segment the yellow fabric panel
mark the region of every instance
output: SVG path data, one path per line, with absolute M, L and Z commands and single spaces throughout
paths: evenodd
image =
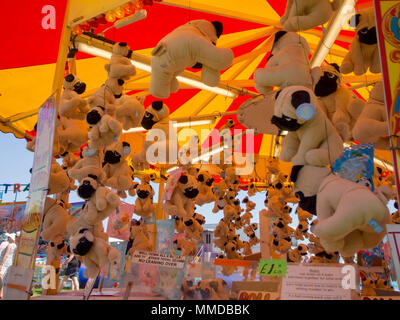
M 175 5 L 181 7 L 189 8 L 219 15 L 272 26 L 279 26 L 280 17 L 266 0 L 252 0 L 251 3 L 241 0 L 167 0 L 163 0 L 162 3 L 165 4 Z

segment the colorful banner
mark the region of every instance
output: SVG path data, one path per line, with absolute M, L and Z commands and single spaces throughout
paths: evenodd
M 47 194 L 48 185 L 50 174 L 52 159 L 56 114 L 57 109 L 56 100 L 56 92 L 47 99 L 43 105 L 39 108 L 38 117 L 37 131 L 34 156 L 28 201 L 25 209 L 18 249 L 14 263 L 15 267 L 9 273 L 19 272 L 23 269 L 30 270 L 34 270 L 37 246 L 39 240 L 43 213 L 45 201 Z M 9 294 L 15 299 L 18 295 L 19 299 L 28 299 L 26 291 L 30 290 L 33 275 L 32 271 L 32 277 L 26 276 L 24 284 L 26 290 L 20 290 L 12 287 L 11 280 L 7 281 L 7 288 L 5 298 L 7 299 Z
M 385 92 L 385 100 L 386 102 L 392 150 L 392 155 L 396 185 L 400 186 L 398 167 L 400 163 L 400 98 L 400 26 L 399 22 L 400 16 L 400 1 L 374 0 L 378 39 Z M 400 198 L 399 187 L 396 192 L 399 200 Z

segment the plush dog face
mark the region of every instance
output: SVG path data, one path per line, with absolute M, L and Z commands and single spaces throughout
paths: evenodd
M 132 55 L 132 50 L 130 50 L 130 49 L 126 42 L 118 42 L 120 43 L 116 43 L 113 48 L 113 53 L 119 55 L 126 57 L 130 59 Z
M 226 243 L 224 247 L 225 248 L 225 252 L 229 255 L 230 252 L 231 254 L 236 252 L 237 248 L 237 243 L 236 245 L 235 241 L 231 241 L 227 243 Z
M 83 179 L 80 185 L 77 190 L 78 196 L 85 200 L 89 200 L 95 193 L 98 187 L 97 178 L 96 176 L 90 174 L 89 176 Z
M 74 91 L 78 94 L 80 94 L 84 93 L 87 85 L 78 78 L 72 74 L 68 74 L 64 79 L 64 87 L 65 89 L 69 89 Z
M 154 101 L 146 110 L 142 120 L 141 124 L 146 130 L 150 130 L 156 123 L 168 117 L 169 115 L 169 108 L 161 101 Z
M 212 187 L 214 180 L 210 174 L 208 172 L 204 171 L 200 171 L 197 176 L 197 179 L 200 183 L 204 183 L 206 186 L 211 187 Z
M 201 225 L 205 224 L 206 220 L 205 222 L 205 217 L 203 215 L 196 213 L 194 213 L 193 218 Z
M 101 119 L 105 113 L 105 109 L 104 107 L 99 105 L 99 106 L 93 108 L 87 113 L 86 118 L 86 122 L 91 126 L 93 126 L 100 122 Z
M 154 195 L 154 191 L 150 184 L 146 183 L 142 183 L 142 184 L 137 185 L 135 189 L 137 194 L 140 199 L 145 199 L 149 197 L 153 197 Z
M 129 155 L 131 151 L 130 144 L 126 142 L 116 142 L 106 148 L 105 150 L 104 159 L 104 163 L 113 164 L 117 164 L 125 160 L 128 155 Z
M 195 177 L 191 175 L 183 174 L 179 179 L 177 187 L 186 198 L 192 199 L 196 198 L 199 193 L 198 187 L 198 183 Z
M 329 65 L 334 69 L 330 70 L 335 72 L 330 72 L 328 68 L 321 67 L 321 72 L 322 70 L 323 74 L 318 82 L 315 87 L 314 91 L 316 96 L 320 97 L 324 97 L 328 96 L 337 91 L 339 80 L 338 74 L 334 74 L 340 72 L 340 67 L 336 64 L 334 63 Z
M 307 121 L 299 118 L 298 112 L 303 109 L 310 105 L 314 106 L 315 109 L 317 105 L 316 98 L 312 91 L 306 87 L 298 86 L 291 86 L 284 89 L 277 93 L 275 105 L 274 110 L 274 115 L 271 120 L 271 123 L 277 126 L 279 129 L 289 131 L 297 131 Z
M 308 250 L 308 247 L 304 244 L 300 244 L 299 246 L 298 244 L 297 250 L 300 254 L 301 255 L 303 256 L 307 254 Z
M 300 221 L 298 226 L 297 229 L 301 231 L 303 233 L 307 233 L 309 229 L 309 225 L 307 221 Z
M 69 246 L 73 253 L 80 256 L 84 256 L 89 252 L 93 245 L 94 240 L 94 236 L 93 235 L 89 230 L 84 228 L 85 229 L 80 229 L 76 234 L 70 237 L 69 242 Z
M 356 31 L 359 42 L 363 44 L 370 45 L 377 45 L 377 36 L 374 15 L 374 11 L 370 11 L 363 14 L 357 14 L 351 18 L 350 23 L 356 26 Z

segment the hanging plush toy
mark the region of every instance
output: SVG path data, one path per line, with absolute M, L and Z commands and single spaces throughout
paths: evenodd
M 66 229 L 68 222 L 72 219 L 68 212 L 53 199 L 47 196 L 45 203 L 44 211 L 43 216 L 43 223 L 41 235 L 42 238 L 47 241 L 58 243 L 65 238 Z
M 54 158 L 53 157 L 52 161 L 50 173 L 50 176 L 48 184 L 48 195 L 61 193 L 67 190 L 70 186 L 70 180 L 67 174 L 66 173 Z
M 361 14 L 357 14 L 350 19 L 356 25 L 356 35 L 351 45 L 348 53 L 342 62 L 341 69 L 341 73 L 348 74 L 353 72 L 357 75 L 364 75 L 368 70 L 373 73 L 381 73 L 379 51 L 377 43 L 377 33 L 375 23 L 375 12 L 371 10 Z
M 314 228 L 314 233 L 320 238 L 322 246 L 328 251 L 338 251 L 345 257 L 350 256 L 362 249 L 372 248 L 379 244 L 385 235 L 385 225 L 390 222 L 390 215 L 386 205 L 393 194 L 391 188 L 384 186 L 378 188 L 373 192 L 367 187 L 350 181 L 330 173 L 329 168 L 321 168 L 309 166 L 305 166 L 299 171 L 296 186 L 296 190 L 311 199 L 315 201 L 316 212 L 318 216 L 318 223 Z M 317 190 L 313 197 L 309 194 L 304 194 L 305 190 L 309 192 L 313 190 Z
M 308 57 L 310 53 L 310 49 L 305 39 L 294 32 L 278 31 L 275 35 L 273 46 L 271 50 L 271 55 L 266 65 L 263 69 L 257 69 L 254 74 L 255 88 L 262 94 L 267 95 L 271 91 L 273 87 L 279 87 L 283 88 L 296 85 L 312 88 L 315 83 L 319 80 L 320 74 L 320 67 L 311 69 Z
M 177 92 L 178 88 L 178 82 L 176 77 L 189 67 L 202 68 L 201 77 L 202 82 L 210 86 L 218 86 L 220 79 L 220 71 L 229 67 L 233 60 L 233 53 L 231 49 L 225 48 L 217 48 L 216 43 L 223 31 L 223 26 L 221 22 L 217 21 L 210 22 L 205 20 L 195 20 L 187 23 L 177 28 L 162 39 L 152 51 L 150 94 L 161 99 L 168 98 L 171 92 Z
M 91 174 L 92 175 L 97 176 L 99 181 L 102 181 L 105 176 L 105 172 L 102 168 L 103 156 L 103 152 L 99 150 L 93 150 L 88 147 L 84 147 L 81 152 L 81 159 L 70 169 L 68 171 L 69 176 L 74 179 L 78 180 L 80 182 Z
M 116 100 L 122 97 L 123 87 L 125 81 L 121 79 L 108 78 L 104 84 L 91 96 L 87 100 L 89 105 L 91 109 L 98 107 L 96 106 L 101 106 L 104 108 L 104 112 L 109 115 L 114 116 L 116 111 Z
M 154 101 L 146 110 L 142 119 L 141 124 L 145 130 L 151 130 L 148 134 L 151 138 L 145 141 L 143 148 L 139 154 L 133 154 L 131 158 L 133 166 L 136 170 L 142 170 L 148 168 L 148 164 L 163 164 L 168 163 L 169 157 L 169 147 L 170 143 L 169 130 L 170 123 L 168 106 L 161 101 Z M 149 147 L 152 149 L 148 152 Z M 160 158 L 164 155 L 163 159 Z
M 133 219 L 131 222 L 131 229 L 130 238 L 132 242 L 132 246 L 130 250 L 131 255 L 135 250 L 152 251 L 153 251 L 153 246 L 148 235 L 145 231 L 143 226 L 140 222 L 140 221 Z
M 319 81 L 316 85 L 314 91 L 317 97 L 319 98 L 320 106 L 341 136 L 344 141 L 349 141 L 352 139 L 352 135 L 351 131 L 355 123 L 363 110 L 364 104 L 362 100 L 352 98 L 350 90 L 344 87 L 339 87 L 341 76 L 339 66 L 334 63 L 332 64 L 321 67 L 322 75 Z
M 144 107 L 138 100 L 131 96 L 127 95 L 122 95 L 122 97 L 116 100 L 116 119 L 121 122 L 122 126 L 124 130 L 130 130 L 128 129 L 139 127 L 145 111 Z
M 168 214 L 173 216 L 186 217 L 191 217 L 194 213 L 194 201 L 197 196 L 199 192 L 198 187 L 198 181 L 194 176 L 186 174 L 182 174 L 172 194 L 170 199 L 165 201 L 163 205 L 163 210 Z
M 200 170 L 197 174 L 197 179 L 199 183 L 199 193 L 195 200 L 197 204 L 201 206 L 201 205 L 212 202 L 215 200 L 212 190 L 214 180 L 210 174 L 206 171 L 204 170 Z
M 337 159 L 343 150 L 343 142 L 336 130 L 319 107 L 317 98 L 311 90 L 305 87 L 298 86 L 294 86 L 283 89 L 277 96 L 272 123 L 282 130 L 289 131 L 282 143 L 282 148 L 279 157 L 282 161 L 291 162 L 294 166 L 292 170 L 291 181 L 295 183 L 295 172 L 303 165 L 307 164 L 317 166 L 324 166 L 329 165 Z
M 152 215 L 154 211 L 153 197 L 155 193 L 149 182 L 149 180 L 145 177 L 144 177 L 139 185 L 137 185 L 135 189 L 138 197 L 135 201 L 135 214 L 136 214 L 142 217 L 148 217 Z
M 89 109 L 86 101 L 78 95 L 83 93 L 86 88 L 86 84 L 78 78 L 72 74 L 68 74 L 64 79 L 64 90 L 60 101 L 59 112 L 60 116 L 69 118 L 71 119 L 84 120 Z
M 63 146 L 63 150 L 64 149 L 68 152 L 76 153 L 80 151 L 80 147 L 86 143 L 88 139 L 88 127 L 85 121 L 73 119 L 69 119 L 64 117 L 60 117 L 59 124 L 57 127 L 57 134 L 59 143 Z
M 181 255 L 184 256 L 194 256 L 197 254 L 198 250 L 198 249 L 195 243 L 192 242 L 183 238 L 179 238 L 174 241 L 174 243 L 176 247 L 176 249 L 181 251 Z
M 375 148 L 380 149 L 388 150 L 390 146 L 389 139 L 389 135 L 387 119 L 387 115 L 384 96 L 383 86 L 383 82 L 377 82 L 371 92 L 370 97 L 356 123 L 353 129 L 353 136 L 355 140 L 363 144 L 370 143 L 374 143 Z
M 126 160 L 128 156 L 131 152 L 130 144 L 126 142 L 118 142 L 120 141 L 114 143 L 108 147 L 104 151 L 104 156 L 103 169 L 107 177 L 104 184 L 114 189 L 121 198 L 126 198 L 127 196 L 125 191 L 127 191 L 133 188 L 133 181 L 131 175 L 131 170 Z
M 304 256 L 307 255 L 308 248 L 306 245 L 302 244 L 300 244 L 294 249 L 289 250 L 287 254 L 287 262 L 296 263 L 301 263 Z
M 192 217 L 190 218 L 184 218 L 184 226 L 185 224 L 184 234 L 185 238 L 189 240 L 200 241 L 202 240 L 202 236 L 203 228 L 199 222 L 195 219 Z
M 87 116 L 87 121 L 91 128 L 89 132 L 88 136 L 90 140 L 88 144 L 90 149 L 99 150 L 107 147 L 118 139 L 122 132 L 122 127 L 120 122 L 109 115 L 105 114 L 105 110 L 102 106 L 98 106 L 90 111 Z
M 97 223 L 102 221 L 108 217 L 119 207 L 120 203 L 120 199 L 117 195 L 107 188 L 100 185 L 98 181 L 96 176 L 90 175 L 83 179 L 77 191 L 78 195 L 82 198 L 87 201 L 87 206 L 86 219 L 89 223 L 93 225 Z
M 112 262 L 118 260 L 119 256 L 118 250 L 111 246 L 104 240 L 100 238 L 96 237 L 87 229 L 80 229 L 77 233 L 70 237 L 69 240 L 70 250 L 75 254 L 82 257 L 82 260 L 86 267 L 85 274 L 86 278 L 96 278 L 99 274 L 100 270 L 107 266 Z
M 332 3 L 328 0 L 288 0 L 287 3 L 285 12 L 280 21 L 282 25 L 284 30 L 289 31 L 302 31 L 312 29 L 319 26 L 323 25 L 328 22 L 331 17 L 333 12 L 337 7 L 340 0 L 335 0 L 335 3 Z
M 136 67 L 131 63 L 131 58 L 132 52 L 126 42 L 119 42 L 114 45 L 113 49 L 113 53 L 110 60 L 110 63 L 105 65 L 105 68 L 110 78 L 114 78 L 118 79 L 129 80 L 132 75 L 133 77 L 136 73 Z

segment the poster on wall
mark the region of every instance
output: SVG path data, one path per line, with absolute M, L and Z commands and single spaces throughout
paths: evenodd
M 15 267 L 33 270 L 35 264 L 37 244 L 39 240 L 42 217 L 47 192 L 52 160 L 56 114 L 56 91 L 52 96 L 51 95 L 39 109 L 38 116 L 37 131 L 34 156 L 28 201 L 25 208 L 21 231 L 21 236 L 14 264 L 14 268 L 10 270 L 11 275 L 18 270 Z M 26 277 L 26 281 L 24 284 L 26 290 L 20 290 L 12 287 L 11 280 L 7 280 L 5 295 L 6 300 L 11 294 L 15 300 L 17 295 L 21 299 L 27 299 L 26 291 L 30 289 L 32 278 Z M 13 277 L 8 278 L 13 279 Z
M 374 0 L 376 23 L 381 62 L 383 80 L 389 128 L 392 151 L 392 156 L 396 185 L 399 186 L 399 173 L 397 168 L 400 164 L 400 83 L 400 26 L 399 22 L 400 16 L 400 1 Z M 397 195 L 400 200 L 399 188 L 397 188 Z
M 4 203 L 0 204 L 0 232 L 2 231 L 10 233 L 14 233 L 21 230 L 22 222 L 24 215 L 25 208 L 26 204 L 25 202 L 17 202 L 15 203 Z
M 106 231 L 109 236 L 115 238 L 120 239 L 125 241 L 129 241 L 130 231 L 130 224 L 134 210 L 134 205 L 129 204 L 124 202 L 122 202 L 115 212 L 110 216 L 108 220 L 107 231 Z

